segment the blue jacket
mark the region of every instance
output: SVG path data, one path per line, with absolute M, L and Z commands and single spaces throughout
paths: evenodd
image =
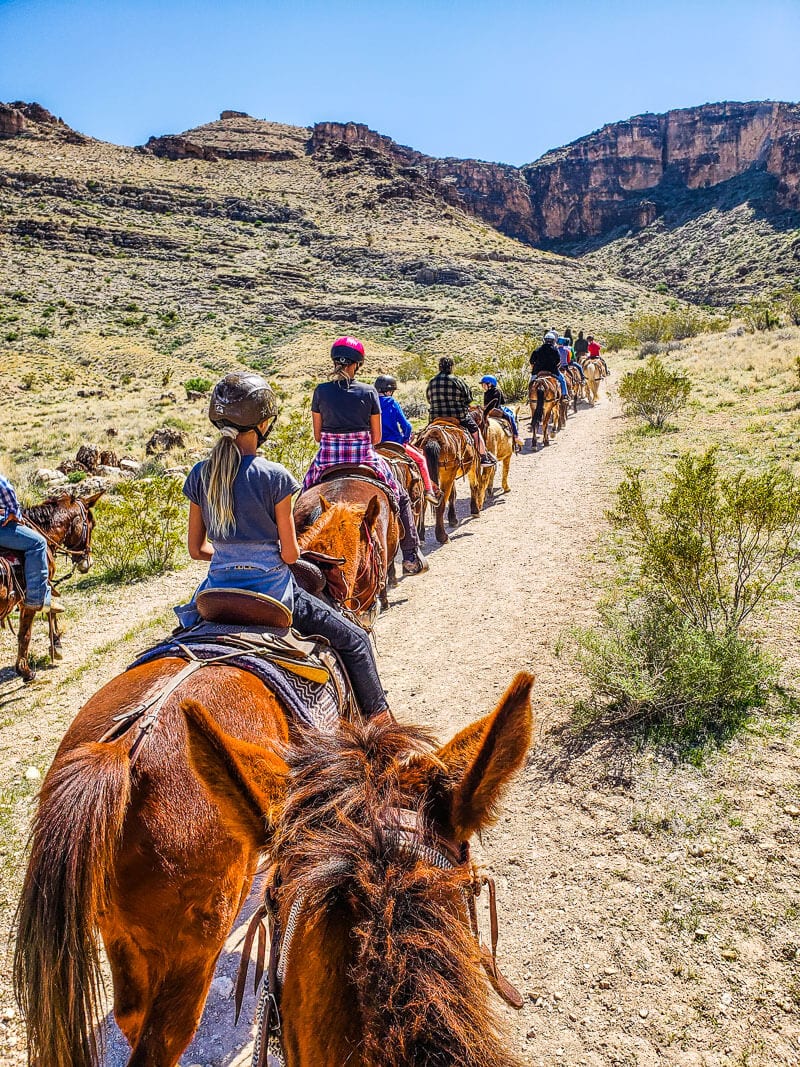
M 399 404 L 393 397 L 380 395 L 380 400 L 382 423 L 382 441 L 404 444 L 410 439 L 414 428 L 404 414 Z

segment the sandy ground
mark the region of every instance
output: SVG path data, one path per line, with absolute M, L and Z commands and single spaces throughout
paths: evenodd
M 618 475 L 612 459 L 618 411 L 606 395 L 594 410 L 582 409 L 550 448 L 532 456 L 529 449 L 511 465 L 511 494 L 499 497 L 478 519 L 468 519 L 468 500 L 458 503 L 462 521 L 448 546 L 435 546 L 429 533 L 430 574 L 401 582 L 376 630 L 381 672 L 397 715 L 431 726 L 443 739 L 490 708 L 518 669 L 535 671 L 536 740 L 528 765 L 510 792 L 500 821 L 476 848 L 478 856 L 497 878 L 501 919 L 500 964 L 526 996 L 522 1011 L 503 1008 L 510 1040 L 530 1065 L 800 1065 L 800 938 L 796 922 L 800 911 L 800 820 L 792 816 L 800 767 L 797 733 L 770 730 L 751 734 L 704 768 L 678 767 L 616 749 L 574 751 L 565 748 L 560 732 L 582 684 L 567 656 L 570 626 L 592 621 L 604 564 L 591 548 Z M 0 771 L 18 775 L 38 751 L 44 769 L 66 724 L 83 699 L 130 660 L 130 652 L 165 625 L 164 609 L 192 585 L 185 571 L 133 591 L 124 616 L 107 604 L 92 634 L 71 640 L 62 679 L 22 696 L 16 682 L 0 675 L 0 697 L 10 707 L 33 698 L 36 716 L 12 717 L 0 734 Z M 222 956 L 200 1029 L 181 1064 L 238 1067 L 249 1063 L 252 999 L 234 1029 L 231 989 L 251 899 Z M 24 1063 L 22 1031 L 9 1006 L 0 1017 L 2 1064 Z M 107 1067 L 123 1067 L 125 1043 L 111 1028 Z M 19 817 L 26 819 L 30 798 L 20 798 Z M 105 647 L 113 638 L 124 640 L 113 652 Z

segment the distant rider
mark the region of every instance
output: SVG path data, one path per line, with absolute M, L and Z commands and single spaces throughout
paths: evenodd
M 551 330 L 544 335 L 544 343 L 533 351 L 530 357 L 531 373 L 534 378 L 541 373 L 549 374 L 557 379 L 560 385 L 563 399 L 568 399 L 568 389 L 566 380 L 560 368 L 561 359 L 557 344 L 558 338 L 555 332 Z
M 607 377 L 610 373 L 608 366 L 605 360 L 601 355 L 601 345 L 595 341 L 593 336 L 589 335 L 587 339 L 588 357 L 590 359 L 598 359 L 603 369 L 605 374 Z
M 438 490 L 431 480 L 425 455 L 409 443 L 414 429 L 399 403 L 393 395 L 397 387 L 397 380 L 391 375 L 378 375 L 374 384 L 379 395 L 382 423 L 382 441 L 401 445 L 410 458 L 417 464 L 422 479 L 427 501 L 434 506 L 438 505 L 440 499 Z
M 419 548 L 419 539 L 408 493 L 396 480 L 386 460 L 375 452 L 374 446 L 382 440 L 382 424 L 380 400 L 374 386 L 355 381 L 355 376 L 365 357 L 364 348 L 360 341 L 351 337 L 342 337 L 335 341 L 331 349 L 334 371 L 332 380 L 319 384 L 314 391 L 311 404 L 314 438 L 321 446 L 302 482 L 304 491 L 317 483 L 326 469 L 342 464 L 366 465 L 397 499 L 403 535 L 400 545 L 403 557 L 403 574 L 418 575 L 428 570 L 428 564 Z
M 485 375 L 479 380 L 484 392 L 484 411 L 487 416 L 493 411 L 499 412 L 507 421 L 512 431 L 515 449 L 521 449 L 524 443 L 520 435 L 516 418 L 510 407 L 506 406 L 504 394 L 499 386 L 498 379 L 492 375 Z
M 64 610 L 58 605 L 53 603 L 49 577 L 47 542 L 43 535 L 24 523 L 21 506 L 10 482 L 0 474 L 0 548 L 22 553 L 25 582 L 25 607 L 37 611 L 43 610 L 55 613 Z
M 482 466 L 496 466 L 496 458 L 487 451 L 485 443 L 477 423 L 468 410 L 473 402 L 472 390 L 463 379 L 453 374 L 454 362 L 451 357 L 442 357 L 439 361 L 439 373 L 430 380 L 427 386 L 426 395 L 429 406 L 429 418 L 431 422 L 439 418 L 452 418 L 457 420 L 471 435 Z

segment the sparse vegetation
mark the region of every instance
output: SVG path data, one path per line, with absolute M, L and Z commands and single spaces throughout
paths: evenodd
M 184 385 L 188 397 L 190 393 L 196 393 L 207 394 L 211 389 L 213 384 L 211 380 L 199 376 L 188 379 Z
M 683 307 L 660 313 L 641 313 L 631 318 L 628 327 L 628 332 L 635 342 L 666 342 L 683 340 L 707 332 L 717 332 L 726 328 L 729 322 L 727 318 L 710 316 L 691 307 Z
M 312 434 L 310 408 L 310 402 L 307 398 L 300 409 L 292 412 L 286 419 L 281 418 L 268 438 L 267 447 L 268 458 L 285 466 L 300 481 L 317 451 L 317 446 Z
M 626 414 L 640 417 L 656 430 L 663 429 L 668 419 L 684 406 L 691 390 L 691 384 L 688 378 L 680 372 L 668 370 L 657 356 L 652 356 L 646 366 L 625 374 L 620 382 L 619 393 Z
M 98 519 L 92 546 L 97 562 L 97 573 L 102 580 L 114 582 L 161 573 L 174 566 L 186 526 L 188 506 L 182 493 L 181 479 L 158 473 L 151 468 L 136 479 L 118 483 L 113 493 L 106 495 L 98 506 Z
M 750 333 L 770 331 L 780 326 L 781 320 L 778 306 L 773 302 L 766 300 L 754 300 L 738 310 L 746 329 Z

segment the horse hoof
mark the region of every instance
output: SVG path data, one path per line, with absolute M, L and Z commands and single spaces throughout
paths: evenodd
M 441 535 L 437 532 L 435 536 L 438 543 L 441 544 L 447 544 L 450 540 L 449 536 L 445 533 Z
M 36 676 L 36 671 L 29 668 L 21 668 L 17 665 L 16 670 L 17 675 L 21 677 L 24 683 L 32 682 Z

